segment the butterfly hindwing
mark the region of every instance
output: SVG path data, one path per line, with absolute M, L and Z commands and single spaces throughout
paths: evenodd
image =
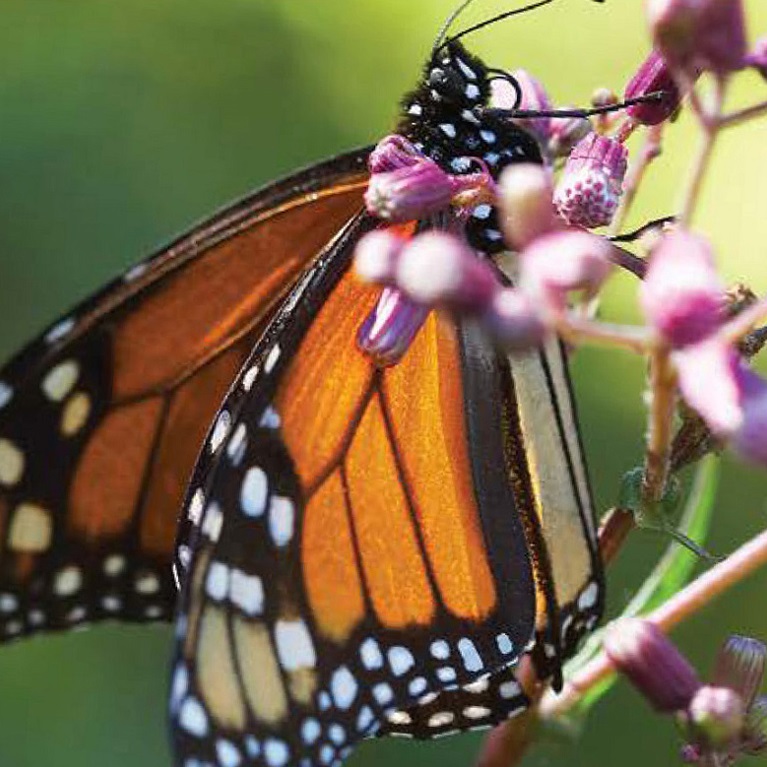
M 226 209 L 133 269 L 61 320 L 0 370 L 0 640 L 106 618 L 141 621 L 171 618 L 177 594 L 169 571 L 178 513 L 197 452 L 218 405 L 282 296 L 330 237 L 359 207 L 366 177 L 365 160 L 368 150 L 359 150 L 280 181 Z M 288 250 L 275 245 L 290 240 Z
M 190 485 L 188 504 L 197 527 L 181 601 L 171 711 L 179 759 L 221 760 L 219 750 L 250 763 L 330 764 L 342 758 L 350 746 L 441 690 L 461 687 L 515 661 L 532 636 L 534 620 L 533 578 L 515 491 L 498 456 L 503 455 L 502 392 L 494 351 L 475 334 L 431 314 L 400 365 L 380 371 L 356 346 L 356 331 L 376 302 L 377 291 L 356 281 L 349 268 L 352 244 L 371 223 L 364 216 L 342 233 L 299 286 L 263 336 L 224 405 L 226 433 L 207 448 Z M 524 700 L 516 688 L 514 704 L 492 711 L 479 704 L 461 724 L 462 729 L 520 707 Z M 481 431 L 482 446 L 472 448 Z

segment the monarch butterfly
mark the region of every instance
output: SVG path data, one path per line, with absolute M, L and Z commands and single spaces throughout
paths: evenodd
M 377 223 L 360 211 L 369 148 L 343 155 L 270 186 L 217 215 L 108 286 L 15 357 L 0 373 L 0 516 L 4 522 L 0 568 L 0 634 L 6 639 L 113 617 L 134 621 L 170 619 L 177 603 L 169 566 L 182 507 L 175 563 L 182 585 L 171 693 L 171 713 L 179 764 L 333 764 L 362 737 L 392 732 L 427 737 L 493 724 L 521 710 L 526 702 L 511 669 L 523 651 L 533 649 L 543 669 L 554 673 L 601 612 L 602 584 L 587 483 L 562 350 L 554 343 L 529 357 L 506 359 L 471 325 L 431 316 L 402 363 L 388 370 L 377 369 L 355 346 L 356 331 L 374 304 L 377 292 L 355 281 L 349 270 L 353 244 Z M 523 130 L 487 116 L 468 120 L 461 113 L 487 103 L 489 71 L 454 37 L 435 47 L 418 88 L 406 100 L 400 130 L 444 166 L 492 142 L 485 160 L 495 172 L 512 161 L 541 161 L 535 141 Z M 488 254 L 500 248 L 498 235 L 484 209 L 472 222 L 472 242 Z

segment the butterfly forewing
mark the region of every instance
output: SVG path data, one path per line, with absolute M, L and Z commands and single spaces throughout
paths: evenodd
M 169 567 L 178 513 L 197 452 L 221 400 L 280 299 L 329 238 L 360 207 L 366 149 L 287 178 L 230 207 L 129 272 L 57 324 L 0 370 L 0 639 L 112 617 L 143 621 L 171 617 L 176 600 Z

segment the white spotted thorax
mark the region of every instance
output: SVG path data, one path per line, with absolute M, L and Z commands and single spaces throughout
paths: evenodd
M 482 109 L 488 106 L 491 91 L 488 71 L 482 61 L 468 53 L 460 43 L 449 42 L 435 51 L 424 71 L 424 78 L 419 87 L 404 98 L 402 110 L 402 119 L 396 131 L 411 141 L 418 150 L 435 161 L 448 173 L 460 174 L 478 171 L 477 160 L 482 160 L 495 179 L 504 167 L 515 162 L 542 163 L 540 148 L 532 135 L 510 122 L 483 113 Z M 494 210 L 488 205 L 479 205 L 474 211 L 467 224 L 467 236 L 470 244 L 484 253 L 493 254 L 504 250 L 504 244 Z

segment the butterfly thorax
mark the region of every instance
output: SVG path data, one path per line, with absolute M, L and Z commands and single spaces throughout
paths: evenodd
M 402 115 L 397 132 L 409 139 L 417 149 L 435 161 L 446 171 L 455 175 L 477 170 L 476 160 L 481 160 L 496 179 L 503 167 L 516 162 L 542 163 L 540 148 L 532 136 L 514 123 L 488 114 L 482 110 L 490 104 L 490 71 L 479 58 L 470 54 L 459 42 L 451 41 L 434 52 L 426 65 L 419 86 L 405 97 L 402 103 Z M 503 239 L 497 225 L 495 212 L 490 205 L 478 205 L 467 224 L 467 236 L 474 246 L 488 254 L 503 250 Z

